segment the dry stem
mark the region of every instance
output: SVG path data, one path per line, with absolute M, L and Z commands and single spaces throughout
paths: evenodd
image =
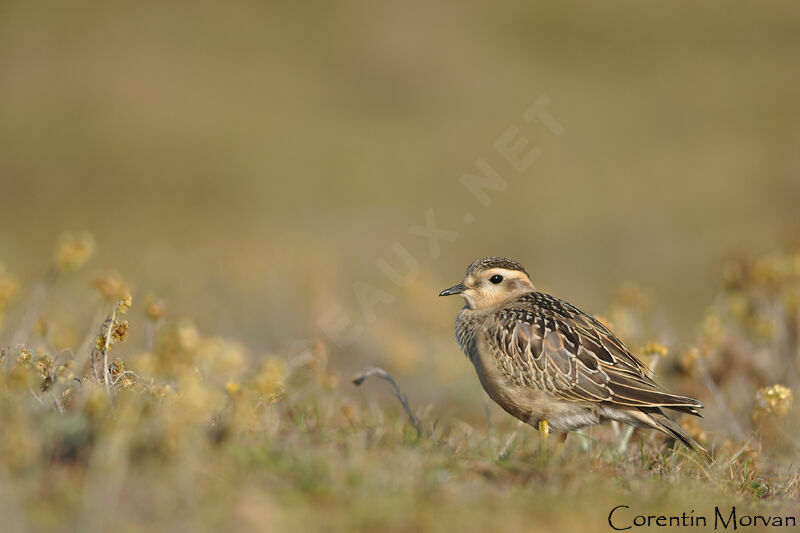
M 372 376 L 376 376 L 386 381 L 390 384 L 394 395 L 398 399 L 406 413 L 411 423 L 417 432 L 418 436 L 423 435 L 419 421 L 412 412 L 407 401 L 407 397 L 403 395 L 394 379 L 384 370 L 378 367 L 369 367 L 352 378 L 352 382 L 359 387 L 366 379 Z

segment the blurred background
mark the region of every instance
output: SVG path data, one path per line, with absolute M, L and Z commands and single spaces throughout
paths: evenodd
M 320 340 L 329 345 L 331 366 L 347 372 L 376 362 L 401 375 L 422 402 L 460 394 L 480 406 L 476 379 L 451 336 L 459 301 L 436 299 L 438 291 L 459 281 L 471 260 L 488 255 L 508 256 L 525 263 L 538 287 L 568 300 L 592 314 L 604 314 L 622 285 L 635 281 L 653 301 L 662 341 L 679 350 L 688 344 L 718 289 L 723 265 L 732 258 L 760 255 L 798 243 L 800 186 L 800 9 L 790 1 L 731 6 L 726 2 L 647 4 L 632 2 L 487 3 L 483 2 L 197 2 L 186 4 L 103 2 L 1 2 L 0 10 L 0 259 L 27 289 L 44 276 L 55 243 L 65 231 L 92 233 L 98 252 L 85 278 L 116 268 L 139 294 L 151 291 L 167 300 L 170 317 L 191 317 L 202 330 L 240 339 L 255 355 L 285 351 L 299 340 Z M 493 148 L 498 138 L 512 126 L 542 153 L 525 173 L 517 173 Z M 474 170 L 482 157 L 509 183 L 506 191 L 488 191 L 492 203 L 485 208 L 459 184 L 460 176 Z M 415 258 L 420 271 L 406 287 L 395 286 L 375 265 L 382 257 L 402 272 L 404 264 L 391 250 L 398 242 Z M 366 332 L 339 346 L 317 324 L 337 304 L 338 315 Z M 423 225 L 431 208 L 439 228 L 459 233 L 455 241 L 441 240 L 440 256 L 432 258 L 428 241 L 408 228 Z M 564 133 L 556 135 L 540 121 L 525 122 L 522 114 L 542 96 Z M 79 300 L 61 312 L 63 322 L 79 330 L 92 315 L 92 306 Z M 357 281 L 379 290 L 373 316 L 364 313 L 351 289 Z

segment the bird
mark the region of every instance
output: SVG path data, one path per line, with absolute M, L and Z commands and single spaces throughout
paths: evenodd
M 441 292 L 440 296 L 460 295 L 467 301 L 456 317 L 455 334 L 458 344 L 474 366 L 480 382 L 489 397 L 511 415 L 539 430 L 545 442 L 551 431 L 560 433 L 563 441 L 569 432 L 610 421 L 658 430 L 708 458 L 708 451 L 664 413 L 664 409 L 700 416 L 701 401 L 667 392 L 650 377 L 649 370 L 631 350 L 601 322 L 566 301 L 537 290 L 525 268 L 518 262 L 500 257 L 486 257 L 475 261 L 468 267 L 463 281 Z

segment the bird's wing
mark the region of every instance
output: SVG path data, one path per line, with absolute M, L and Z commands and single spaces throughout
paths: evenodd
M 599 402 L 628 407 L 668 407 L 695 414 L 702 404 L 693 399 L 664 392 L 647 374 L 648 369 L 622 342 L 601 323 L 570 304 L 543 293 L 533 292 L 522 296 L 495 314 L 488 324 L 490 343 L 494 346 L 498 364 L 505 377 L 518 386 L 526 386 L 549 392 L 562 399 Z

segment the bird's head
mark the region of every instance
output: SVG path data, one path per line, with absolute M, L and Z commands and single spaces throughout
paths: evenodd
M 441 292 L 439 296 L 446 296 L 458 294 L 465 298 L 468 307 L 476 310 L 492 308 L 510 299 L 535 290 L 528 274 L 522 265 L 514 261 L 498 257 L 488 257 L 473 262 L 467 269 L 466 274 L 462 282 Z

